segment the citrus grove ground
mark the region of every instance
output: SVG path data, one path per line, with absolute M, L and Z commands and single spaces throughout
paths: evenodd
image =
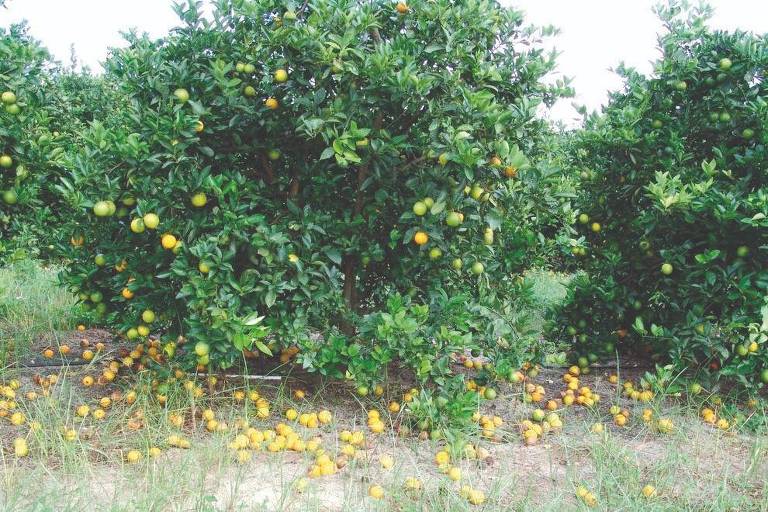
M 483 401 L 476 415 L 479 431 L 452 447 L 401 428 L 399 406 L 408 398 L 411 383 L 392 378 L 381 396 L 357 397 L 347 385 L 279 367 L 269 372 L 279 380 L 179 377 L 158 395 L 146 374 L 120 374 L 111 382 L 103 376 L 134 347 L 116 341 L 106 330 L 76 330 L 75 309 L 66 293 L 54 287 L 56 269 L 43 269 L 28 263 L 0 270 L 0 334 L 4 343 L 0 432 L 2 475 L 0 495 L 3 510 L 406 510 L 743 510 L 767 510 L 768 460 L 764 410 L 734 409 L 705 392 L 691 398 L 643 394 L 638 382 L 644 368 L 593 368 L 589 375 L 575 375 L 566 368 L 547 368 L 519 383 L 499 387 L 496 399 Z M 562 297 L 561 278 L 537 271 L 525 277 L 534 280 L 541 307 Z M 57 353 L 50 360 L 41 354 L 49 347 Z M 25 368 L 16 363 L 51 365 Z

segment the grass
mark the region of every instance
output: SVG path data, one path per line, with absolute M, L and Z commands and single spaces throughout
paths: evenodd
M 21 381 L 14 402 L 27 420 L 21 427 L 0 419 L 0 510 L 73 511 L 193 510 L 198 511 L 441 511 L 589 510 L 575 492 L 581 485 L 594 494 L 598 502 L 591 510 L 674 511 L 768 510 L 768 438 L 733 429 L 721 432 L 696 417 L 702 400 L 689 402 L 658 396 L 648 405 L 622 398 L 598 371 L 582 380 L 604 398 L 596 409 L 570 407 L 559 411 L 564 423 L 563 431 L 546 435 L 538 445 L 524 447 L 517 425 L 534 408 L 519 401 L 520 389 L 502 385 L 498 399 L 482 405 L 481 413 L 502 416 L 501 442 L 472 437 L 471 441 L 491 452 L 487 460 L 453 460 L 463 475 L 460 482 L 452 482 L 433 462 L 441 443 L 400 437 L 391 429 L 374 436 L 366 427 L 367 411 L 376 407 L 388 425 L 397 424 L 398 414 L 387 413 L 384 403 L 352 397 L 341 384 L 312 382 L 306 399 L 296 399 L 291 391 L 306 385 L 294 380 L 279 382 L 228 381 L 199 396 L 183 386 L 183 379 L 170 383 L 165 407 L 159 404 L 148 375 L 125 379 L 110 388 L 80 386 L 83 375 L 99 375 L 103 362 L 97 358 L 90 366 L 62 368 L 47 397 L 25 398 L 27 390 L 42 393 L 30 373 L 8 368 L 0 371 L 0 382 Z M 22 340 L 13 347 L 17 352 L 42 333 L 72 327 L 76 312 L 65 294 L 54 288 L 55 269 L 0 269 L 0 281 L 3 291 L 0 324 L 5 339 Z M 321 438 L 321 449 L 335 459 L 342 449 L 341 430 L 364 431 L 367 440 L 336 474 L 307 480 L 306 489 L 299 490 L 318 453 L 283 451 L 271 454 L 265 446 L 251 451 L 251 460 L 241 465 L 229 447 L 237 432 L 236 422 L 243 417 L 257 430 L 273 429 L 282 421 L 306 439 Z M 542 309 L 563 297 L 567 277 L 538 271 L 528 275 Z M 138 391 L 135 403 L 116 398 L 102 420 L 77 418 L 74 410 L 83 403 L 96 410 L 99 399 L 116 389 Z M 283 418 L 288 407 L 306 412 L 330 409 L 334 421 L 318 429 L 307 429 Z M 253 402 L 234 399 L 235 389 L 256 390 L 270 402 L 270 418 L 258 418 Z M 639 418 L 644 407 L 674 421 L 675 431 L 662 436 Z M 207 433 L 200 412 L 210 407 L 230 428 L 225 432 Z M 628 428 L 612 427 L 608 408 L 613 402 L 632 410 Z M 546 369 L 536 381 L 546 385 L 548 397 L 556 396 L 563 387 L 558 371 Z M 485 504 L 472 506 L 461 494 L 463 484 L 485 492 Z M 27 458 L 13 456 L 12 439 L 26 437 L 32 452 Z M 191 441 L 190 449 L 168 447 L 168 437 L 180 433 Z M 383 501 L 367 497 L 368 487 L 376 483 L 385 489 Z M 402 484 L 408 478 L 418 478 L 424 485 L 420 492 L 407 491 Z M 125 462 L 128 450 L 138 450 L 145 456 L 137 465 Z M 378 460 L 383 453 L 394 457 L 394 467 L 385 471 Z M 658 496 L 646 499 L 640 492 L 646 483 L 655 486 Z M 605 434 L 589 433 L 595 421 L 607 425 Z M 181 429 L 171 423 L 173 413 L 185 414 Z M 150 447 L 162 448 L 158 458 L 147 457 Z M 78 438 L 68 441 L 63 433 L 74 428 Z
M 530 283 L 534 297 L 534 303 L 530 312 L 530 324 L 533 329 L 540 332 L 544 331 L 545 319 L 547 309 L 563 301 L 566 295 L 566 287 L 572 277 L 571 275 L 538 269 L 529 272 L 525 275 L 526 280 Z
M 250 510 L 263 506 L 268 510 L 449 510 L 586 510 L 575 496 L 576 486 L 584 485 L 599 498 L 596 510 L 765 510 L 768 504 L 765 493 L 768 443 L 764 437 L 717 431 L 686 412 L 686 407 L 657 403 L 653 407 L 675 422 L 677 431 L 663 437 L 640 422 L 635 409 L 630 429 L 611 429 L 602 436 L 588 433 L 591 423 L 610 419 L 604 411 L 566 410 L 564 432 L 546 436 L 543 443 L 532 447 L 523 446 L 509 417 L 505 428 L 511 432 L 510 443 L 481 443 L 491 451 L 490 461 L 459 461 L 464 483 L 483 490 L 488 498 L 486 507 L 472 506 L 459 495 L 460 484 L 449 481 L 432 461 L 440 444 L 397 436 L 391 431 L 374 437 L 365 428 L 365 409 L 373 406 L 335 395 L 332 389 L 297 402 L 286 388 L 259 386 L 262 394 L 269 397 L 273 414 L 266 420 L 255 419 L 253 406 L 233 400 L 230 387 L 196 400 L 180 384 L 169 391 L 169 406 L 161 408 L 151 395 L 140 393 L 135 404 L 115 403 L 101 422 L 76 419 L 73 412 L 79 403 L 93 404 L 98 397 L 74 384 L 79 376 L 68 370 L 54 387 L 50 398 L 20 402 L 28 421 L 42 424 L 42 430 L 28 434 L 34 457 L 18 460 L 6 453 L 0 461 L 3 476 L 0 487 L 4 510 Z M 256 429 L 274 428 L 284 410 L 315 411 L 333 402 L 334 422 L 325 428 L 308 430 L 295 426 L 307 438 L 322 436 L 322 448 L 335 455 L 340 447 L 339 432 L 344 429 L 363 430 L 371 444 L 336 475 L 311 480 L 306 490 L 297 493 L 296 486 L 314 459 L 310 453 L 254 451 L 250 463 L 238 464 L 228 446 L 236 431 L 208 434 L 191 411 L 212 407 L 219 420 L 234 426 L 237 418 L 248 417 Z M 193 441 L 190 450 L 168 448 L 166 438 L 180 431 L 169 423 L 169 412 L 186 411 L 184 434 Z M 425 489 L 417 494 L 406 492 L 402 485 L 407 477 L 419 477 Z M 383 485 L 386 495 L 381 503 L 365 496 L 370 484 Z M 135 466 L 123 462 L 126 451 L 138 448 L 146 458 Z M 393 455 L 396 467 L 385 472 L 377 461 L 382 453 Z M 135 432 L 124 426 L 141 410 L 145 427 Z M 648 482 L 656 487 L 660 496 L 648 501 L 639 491 Z M 66 441 L 60 433 L 63 426 L 78 430 L 78 440 Z M 164 449 L 159 458 L 150 460 L 145 454 L 152 445 Z M 23 434 L 27 429 L 20 427 L 13 434 Z M 509 400 L 511 389 L 499 400 Z M 141 390 L 143 381 L 132 387 Z
M 73 327 L 77 310 L 74 300 L 70 294 L 56 285 L 58 268 L 54 267 L 42 267 L 33 261 L 24 260 L 0 269 L 0 367 L 26 356 L 31 342 L 44 334 L 55 334 L 61 330 Z
M 614 429 L 601 436 L 587 433 L 591 423 L 605 415 L 566 414 L 566 429 L 550 436 L 540 445 L 525 448 L 519 441 L 487 445 L 492 454 L 489 462 L 461 461 L 462 483 L 484 490 L 489 502 L 483 508 L 471 505 L 457 493 L 460 485 L 443 476 L 432 461 L 439 444 L 399 438 L 391 433 L 368 437 L 371 445 L 336 475 L 311 480 L 303 493 L 295 488 L 314 458 L 308 453 L 253 451 L 253 460 L 241 466 L 227 447 L 235 432 L 208 434 L 201 428 L 186 427 L 193 444 L 191 450 L 168 449 L 163 439 L 178 431 L 167 422 L 167 412 L 145 395 L 133 405 L 117 404 L 92 432 L 88 420 L 77 427 L 82 438 L 65 442 L 61 436 L 47 434 L 35 442 L 35 458 L 19 461 L 5 455 L 1 461 L 3 478 L 0 487 L 4 510 L 251 510 L 264 506 L 266 510 L 407 510 L 587 510 L 575 497 L 576 486 L 584 485 L 599 498 L 596 510 L 764 510 L 768 505 L 766 498 L 766 439 L 716 431 L 680 410 L 666 410 L 678 426 L 677 432 L 663 437 L 640 424 L 625 430 Z M 56 388 L 57 400 L 42 400 L 29 410 L 30 419 L 48 426 L 77 425 L 71 412 L 82 397 L 77 389 L 63 383 Z M 333 424 L 318 430 L 295 429 L 309 436 L 322 435 L 323 448 L 334 454 L 338 448 L 338 433 L 345 428 L 364 429 L 364 409 L 339 403 Z M 227 391 L 194 404 L 179 387 L 174 406 L 214 407 L 219 418 L 233 426 L 235 418 L 253 413 L 248 406 L 232 402 Z M 278 389 L 263 389 L 274 409 L 272 419 L 251 421 L 260 429 L 275 427 L 279 412 L 290 407 L 317 411 L 320 404 L 295 401 Z M 151 446 L 163 446 L 161 457 L 132 466 L 121 459 L 128 449 L 146 450 Z M 146 425 L 140 432 L 124 432 L 124 421 L 140 410 L 145 411 Z M 383 485 L 386 497 L 381 503 L 365 496 L 370 484 Z M 425 484 L 422 493 L 404 491 L 404 480 L 415 476 Z M 377 458 L 387 452 L 397 461 L 391 471 L 382 470 Z M 660 496 L 648 500 L 639 491 L 647 482 L 655 486 Z M 313 400 L 332 398 L 314 395 Z
M 526 278 L 531 284 L 534 295 L 540 308 L 545 309 L 554 305 L 562 301 L 566 296 L 566 287 L 572 277 L 571 275 L 542 270 L 533 270 L 526 274 Z

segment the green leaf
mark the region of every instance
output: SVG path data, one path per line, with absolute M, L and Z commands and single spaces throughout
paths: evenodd
M 200 152 L 209 157 L 213 157 L 215 153 L 213 149 L 207 146 L 199 146 L 198 149 Z
M 503 219 L 499 211 L 492 209 L 487 213 L 485 218 L 486 222 L 491 229 L 495 231 L 499 230 L 502 225 Z
M 325 253 L 331 261 L 337 265 L 341 265 L 341 254 L 339 250 L 334 248 L 331 249 L 327 249 L 326 248 Z
M 437 215 L 445 210 L 447 204 L 443 201 L 439 201 L 435 202 L 429 212 L 433 215 Z
M 259 351 L 271 357 L 273 356 L 273 353 L 265 343 L 259 340 L 254 340 L 254 344 Z
M 263 316 L 259 316 L 258 313 L 254 312 L 243 320 L 244 325 L 249 326 L 257 325 L 263 321 L 265 317 Z

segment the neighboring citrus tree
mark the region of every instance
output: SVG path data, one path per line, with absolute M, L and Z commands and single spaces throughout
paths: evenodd
M 709 381 L 725 378 L 755 389 L 760 382 L 768 382 L 768 357 L 764 308 L 768 290 L 768 181 L 768 152 L 768 86 L 764 78 L 768 62 L 766 39 L 742 32 L 730 33 L 709 30 L 705 24 L 710 9 L 682 10 L 675 2 L 659 11 L 668 32 L 659 39 L 663 53 L 651 78 L 621 67 L 626 87 L 613 95 L 603 115 L 589 117 L 585 131 L 574 138 L 572 152 L 581 165 L 584 193 L 577 225 L 582 235 L 572 241 L 572 254 L 588 273 L 575 281 L 568 307 L 557 315 L 558 333 L 573 341 L 582 365 L 613 352 L 618 342 L 623 349 L 654 355 L 657 359 L 699 372 Z
M 59 189 L 71 209 L 62 255 L 72 261 L 62 279 L 109 324 L 133 340 L 153 333 L 164 337 L 164 353 L 155 358 L 190 368 L 227 368 L 258 353 L 282 350 L 284 362 L 296 356 L 305 368 L 355 381 L 363 394 L 395 361 L 412 370 L 419 382 L 440 385 L 444 396 L 465 397 L 463 377 L 452 370 L 451 354 L 470 349 L 489 357 L 488 378 L 509 376 L 535 354 L 534 341 L 524 327 L 519 305 L 530 296 L 521 274 L 533 259 L 552 249 L 548 236 L 559 232 L 571 217 L 572 182 L 555 167 L 533 165 L 528 157 L 548 132 L 536 112 L 569 91 L 566 83 L 542 84 L 555 63 L 538 45 L 545 32 L 524 27 L 520 13 L 493 2 L 422 1 L 406 3 L 320 0 L 292 8 L 271 0 L 217 2 L 212 22 L 202 18 L 198 2 L 177 8 L 184 24 L 161 42 L 130 35 L 127 49 L 115 50 L 107 64 L 106 77 L 118 86 L 128 105 L 83 134 L 84 146 L 70 156 L 68 177 Z M 458 398 L 452 415 L 469 418 L 472 408 Z M 435 413 L 422 401 L 423 416 Z
M 114 94 L 106 82 L 87 73 L 77 73 L 62 69 L 39 43 L 29 36 L 26 25 L 15 25 L 6 30 L 0 28 L 0 166 L 0 260 L 5 261 L 33 256 L 46 258 L 50 253 L 49 246 L 58 236 L 60 221 L 59 195 L 54 188 L 58 177 L 63 175 L 64 152 L 77 142 L 77 135 L 89 122 L 107 115 L 115 105 Z
M 52 141 L 50 112 L 47 107 L 46 90 L 51 86 L 47 67 L 51 65 L 48 52 L 27 34 L 25 25 L 16 25 L 6 30 L 0 28 L 0 143 L 0 259 L 19 257 L 40 242 L 41 228 L 50 219 L 51 213 L 39 196 L 48 173 L 49 161 L 54 155 L 50 155 L 50 145 Z

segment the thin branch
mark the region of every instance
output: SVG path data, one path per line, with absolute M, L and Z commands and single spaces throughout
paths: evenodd
M 375 27 L 371 28 L 370 33 L 373 39 L 376 44 L 381 44 L 382 40 L 378 27 Z
M 402 166 L 396 169 L 395 172 L 396 174 L 402 172 L 427 160 L 427 155 L 422 155 L 407 162 Z

